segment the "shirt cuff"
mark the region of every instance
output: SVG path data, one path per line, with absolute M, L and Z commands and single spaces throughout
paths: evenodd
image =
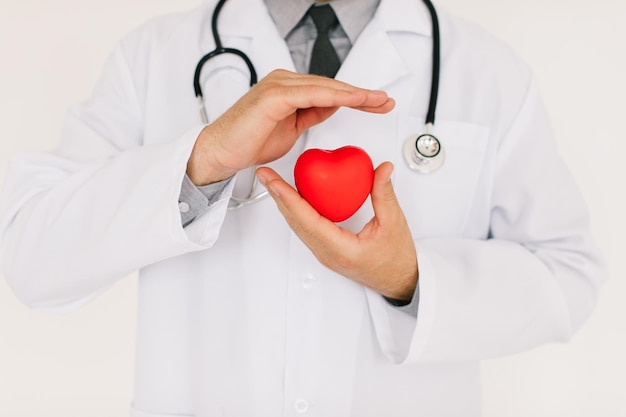
M 179 208 L 182 226 L 185 227 L 192 223 L 197 218 L 206 213 L 215 202 L 219 201 L 224 191 L 231 181 L 233 177 L 217 182 L 203 186 L 196 186 L 185 173 L 182 184 L 179 200 Z
M 404 312 L 409 315 L 416 318 L 418 313 L 419 299 L 419 280 L 412 297 L 412 298 L 409 302 L 405 301 L 397 300 L 382 296 L 390 305 L 394 306 L 398 310 Z

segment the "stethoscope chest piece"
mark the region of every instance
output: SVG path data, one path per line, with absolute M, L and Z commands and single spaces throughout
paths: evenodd
M 445 153 L 439 140 L 432 134 L 426 133 L 416 137 L 412 135 L 405 140 L 403 147 L 403 155 L 406 162 L 410 168 L 420 173 L 427 174 L 437 170 L 441 167 L 445 159 Z

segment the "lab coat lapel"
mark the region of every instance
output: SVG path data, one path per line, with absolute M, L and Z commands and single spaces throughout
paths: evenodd
M 373 18 L 363 31 L 353 46 L 348 56 L 337 74 L 336 78 L 356 86 L 373 89 L 382 89 L 410 73 L 410 69 L 407 63 L 400 53 L 393 39 L 394 32 L 407 32 L 422 36 L 431 36 L 431 25 L 427 9 L 419 2 L 412 0 L 382 0 Z
M 359 87 L 373 89 L 382 89 L 410 72 L 409 68 L 397 52 L 387 33 L 376 17 L 363 31 L 351 50 L 336 76 L 337 79 Z
M 286 43 L 279 33 L 267 9 L 263 0 L 230 0 L 223 6 L 218 22 L 219 31 L 224 47 L 229 47 L 229 41 L 238 38 L 249 39 L 249 45 L 243 51 L 248 54 L 255 67 L 259 80 L 275 69 L 279 68 L 296 71 Z M 208 51 L 214 48 L 210 24 L 210 16 L 208 16 L 207 25 L 203 30 L 202 43 L 203 50 Z M 213 9 L 209 7 L 211 14 Z

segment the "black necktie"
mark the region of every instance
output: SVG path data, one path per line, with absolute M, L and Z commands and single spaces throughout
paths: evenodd
M 339 22 L 332 8 L 328 5 L 322 6 L 312 6 L 307 12 L 312 18 L 317 30 L 317 35 L 312 52 L 309 73 L 312 74 L 321 75 L 333 78 L 337 72 L 340 66 L 340 62 L 336 52 L 329 39 L 329 32 L 337 26 Z

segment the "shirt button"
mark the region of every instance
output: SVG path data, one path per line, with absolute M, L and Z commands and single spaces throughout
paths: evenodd
M 301 281 L 304 288 L 307 289 L 311 288 L 313 285 L 317 280 L 317 276 L 311 273 L 307 273 L 302 277 Z
M 297 399 L 294 404 L 295 411 L 300 414 L 303 414 L 307 412 L 309 408 L 309 404 L 306 400 L 302 399 Z
M 187 213 L 190 209 L 190 207 L 188 203 L 186 202 L 179 202 L 178 206 L 181 213 Z

